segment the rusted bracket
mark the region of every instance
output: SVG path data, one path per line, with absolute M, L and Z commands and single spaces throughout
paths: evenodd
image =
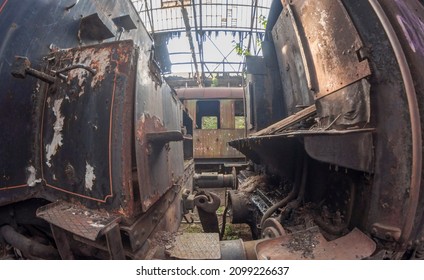
M 154 51 L 153 48 L 151 51 L 151 55 L 149 60 L 148 65 L 150 72 L 151 76 L 153 80 L 157 85 L 161 86 L 163 81 L 162 80 L 161 71 L 159 66 L 155 60 L 153 55 Z
M 219 208 L 220 204 L 220 198 L 215 193 L 211 192 L 201 192 L 195 197 L 194 201 L 195 205 L 205 211 L 209 213 L 213 213 Z
M 183 208 L 183 214 L 187 214 L 190 212 L 188 211 L 194 210 L 195 205 L 194 202 L 195 194 L 191 193 L 192 192 L 188 189 L 185 189 L 183 192 L 182 196 Z
M 42 72 L 34 69 L 30 67 L 32 65 L 27 57 L 16 56 L 16 58 L 12 66 L 12 69 L 11 74 L 16 78 L 25 79 L 27 74 L 31 76 L 35 77 L 47 83 L 52 84 L 56 81 L 56 78 L 52 76 Z
M 56 78 L 58 77 L 62 79 L 68 78 L 62 74 L 64 73 L 78 68 L 84 69 L 93 75 L 96 75 L 96 71 L 90 67 L 85 65 L 79 64 L 72 65 L 56 71 L 51 71 L 55 76 L 50 75 L 32 68 L 31 67 L 31 63 L 27 57 L 16 56 L 15 61 L 12 66 L 11 74 L 16 78 L 25 79 L 27 74 L 28 75 L 35 77 L 47 83 L 52 84 L 56 82 Z
M 146 137 L 147 141 L 153 144 L 159 144 L 163 145 L 170 142 L 182 141 L 184 139 L 183 134 L 179 131 L 161 131 L 159 132 L 152 132 L 146 133 Z
M 204 232 L 210 233 L 214 232 L 219 234 L 219 229 L 218 220 L 216 212 L 220 205 L 220 199 L 215 193 L 202 191 L 197 194 L 194 199 L 194 203 L 197 207 L 200 219 Z
M 70 70 L 81 68 L 79 69 L 84 69 L 93 75 L 93 76 L 96 75 L 96 70 L 91 68 L 91 67 L 81 64 L 74 64 L 76 65 L 72 65 L 59 70 L 53 71 L 52 72 L 56 74 L 61 74 L 65 72 L 72 71 Z
M 129 226 L 123 226 L 119 227 L 128 235 L 130 243 L 131 249 L 133 252 L 140 249 L 155 229 L 155 228 L 158 223 L 163 217 L 167 210 L 169 206 L 176 198 L 180 191 L 180 185 L 174 185 L 166 194 L 162 196 L 158 203 L 151 207 L 147 213 L 143 215 L 141 215 L 139 219 Z
M 371 233 L 376 237 L 384 240 L 391 241 L 398 241 L 400 238 L 402 232 L 400 228 L 382 224 L 380 223 L 374 223 L 372 226 Z

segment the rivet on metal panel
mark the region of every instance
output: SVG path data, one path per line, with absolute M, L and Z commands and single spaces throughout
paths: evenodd
M 147 150 L 146 151 L 148 156 L 150 156 L 152 153 L 152 149 L 153 149 L 151 144 L 148 144 L 147 146 Z

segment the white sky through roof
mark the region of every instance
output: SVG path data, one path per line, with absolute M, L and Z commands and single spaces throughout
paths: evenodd
M 251 47 L 250 54 L 260 54 L 256 38 L 263 38 L 264 28 L 259 19 L 260 15 L 267 18 L 272 0 L 184 0 L 190 25 L 197 62 L 200 72 L 202 65 L 206 76 L 216 72 L 239 73 L 243 70 L 243 57 L 233 49 L 238 42 L 242 48 L 246 48 L 252 30 Z M 169 33 L 168 48 L 172 65 L 172 74 L 181 73 L 194 73 L 193 60 L 186 32 L 180 1 L 171 0 L 134 0 L 134 5 L 139 12 L 140 16 L 148 30 L 156 34 L 161 33 Z M 198 34 L 203 34 L 200 47 L 195 31 L 197 27 Z M 199 48 L 203 48 L 203 61 L 201 58 Z M 252 25 L 252 14 L 254 16 Z

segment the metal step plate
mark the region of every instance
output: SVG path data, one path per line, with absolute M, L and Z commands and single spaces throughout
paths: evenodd
M 167 249 L 166 253 L 169 257 L 177 259 L 184 259 L 205 260 L 220 259 L 221 257 L 219 234 L 217 233 L 184 233 L 175 237 L 175 242 L 171 246 L 171 248 Z
M 39 208 L 36 213 L 37 217 L 43 219 L 51 224 L 84 238 L 94 241 L 100 236 L 106 233 L 110 229 L 114 227 L 120 220 L 120 216 L 112 215 L 105 211 L 98 211 L 62 201 L 58 201 Z
M 340 260 L 348 260 L 363 259 L 370 256 L 376 250 L 376 244 L 366 235 L 356 228 L 346 235 L 337 239 L 328 242 L 319 231 L 317 227 L 283 236 L 273 239 L 263 241 L 257 244 L 256 248 L 258 259 L 274 259 L 297 260 L 306 259 L 329 260 L 337 259 Z

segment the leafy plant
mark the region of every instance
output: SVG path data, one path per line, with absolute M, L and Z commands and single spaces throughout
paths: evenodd
M 217 129 L 218 127 L 218 118 L 215 116 L 203 116 L 202 119 L 202 129 Z
M 266 29 L 268 21 L 265 16 L 261 15 L 260 15 L 258 19 L 260 24 L 262 25 L 264 29 Z
M 249 56 L 251 55 L 250 51 L 248 51 L 246 47 L 241 47 L 241 44 L 240 43 L 236 43 L 233 40 L 233 43 L 235 43 L 235 49 L 236 53 L 241 56 Z

